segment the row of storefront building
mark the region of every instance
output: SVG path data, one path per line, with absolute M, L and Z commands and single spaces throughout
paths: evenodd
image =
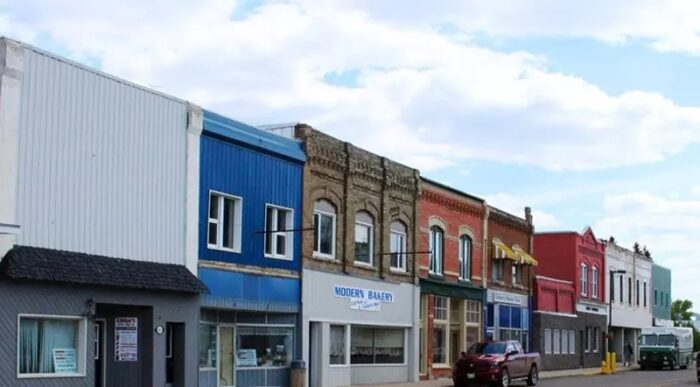
M 420 176 L 420 172 L 299 123 L 253 127 L 203 109 L 191 103 L 128 82 L 13 40 L 0 39 L 0 286 L 0 386 L 288 386 L 291 367 L 303 360 L 308 386 L 339 386 L 449 377 L 453 360 L 473 343 L 484 339 L 519 340 L 527 350 L 540 351 L 545 369 L 599 366 L 609 320 L 612 326 L 612 349 L 620 352 L 628 342 L 635 347 L 641 327 L 669 324 L 671 272 L 653 263 L 649 257 L 597 238 L 590 228 L 579 232 L 536 233 L 530 208 L 521 217 L 493 207 L 480 198 Z

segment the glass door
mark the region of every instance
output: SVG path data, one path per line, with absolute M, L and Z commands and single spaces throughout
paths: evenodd
M 231 387 L 235 386 L 235 342 L 234 327 L 230 326 L 220 326 L 218 335 L 219 345 L 219 369 L 218 371 L 219 387 Z

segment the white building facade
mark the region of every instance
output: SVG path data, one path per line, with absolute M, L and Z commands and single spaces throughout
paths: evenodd
M 651 327 L 653 322 L 651 292 L 652 262 L 650 258 L 622 247 L 612 241 L 607 243 L 606 252 L 606 290 L 605 294 L 606 300 L 611 306 L 610 316 L 611 316 L 612 335 L 610 343 L 612 351 L 616 353 L 618 361 L 633 363 L 637 361 L 638 345 L 638 339 L 642 328 Z M 626 356 L 624 348 L 629 344 L 633 348 L 632 357 Z M 624 273 L 612 273 L 617 271 L 624 271 Z

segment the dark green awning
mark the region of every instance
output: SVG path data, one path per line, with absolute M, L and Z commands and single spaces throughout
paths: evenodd
M 420 283 L 421 293 L 438 295 L 453 298 L 459 298 L 483 301 L 485 293 L 485 289 L 479 286 L 475 286 L 468 283 L 451 283 L 435 279 L 421 278 Z

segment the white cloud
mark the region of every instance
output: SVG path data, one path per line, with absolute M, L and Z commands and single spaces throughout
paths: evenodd
M 697 258 L 697 233 L 700 228 L 700 199 L 676 199 L 644 192 L 634 192 L 625 194 L 610 196 L 605 199 L 604 204 L 605 216 L 595 225 L 594 229 L 600 237 L 614 236 L 618 242 L 630 248 L 635 241 L 647 246 L 656 262 L 671 269 L 673 276 L 673 298 L 688 298 L 694 301 L 696 306 L 700 306 L 700 289 L 685 285 L 696 282 L 700 271 L 700 262 Z
M 524 218 L 524 211 L 525 207 L 531 207 L 532 209 L 533 222 L 537 231 L 554 229 L 560 226 L 560 222 L 555 215 L 532 207 L 532 205 L 526 198 L 506 193 L 495 193 L 497 194 L 486 195 L 484 198 L 488 204 L 510 213 L 519 217 Z
M 691 192 L 693 195 L 700 196 L 700 184 L 698 184 L 691 188 Z
M 1 6 L 0 32 L 10 33 L 21 27 L 30 40 L 42 38 L 70 52 L 74 58 L 97 58 L 105 71 L 161 89 L 232 117 L 254 123 L 303 121 L 332 134 L 421 169 L 439 169 L 477 159 L 539 166 L 554 170 L 585 170 L 652 162 L 683 151 L 691 143 L 700 142 L 700 108 L 679 107 L 659 94 L 632 91 L 614 96 L 581 79 L 548 71 L 542 59 L 524 52 L 502 53 L 439 33 L 432 25 L 454 9 L 458 16 L 472 9 L 443 3 L 443 14 L 425 13 L 422 19 L 415 18 L 421 10 L 409 4 L 391 19 L 373 2 L 351 10 L 340 4 L 305 2 L 266 3 L 241 17 L 235 2 L 220 0 L 194 2 L 162 0 L 146 4 L 133 1 L 75 1 L 61 6 L 26 0 Z M 488 28 L 498 32 L 503 20 L 513 20 L 512 33 L 530 33 L 516 29 L 518 15 L 532 13 L 526 6 L 508 7 L 512 15 L 491 9 L 487 2 L 476 2 L 477 14 L 463 23 L 474 23 L 473 30 Z M 324 83 L 325 74 L 349 72 L 358 74 L 353 88 Z M 573 10 L 559 12 L 567 18 L 580 15 Z M 534 25 L 544 21 L 540 16 L 527 22 Z M 586 23 L 571 21 L 573 30 Z M 594 20 L 608 20 L 606 15 L 596 15 Z M 552 33 L 566 25 L 563 21 Z M 602 10 L 601 4 L 590 9 Z

